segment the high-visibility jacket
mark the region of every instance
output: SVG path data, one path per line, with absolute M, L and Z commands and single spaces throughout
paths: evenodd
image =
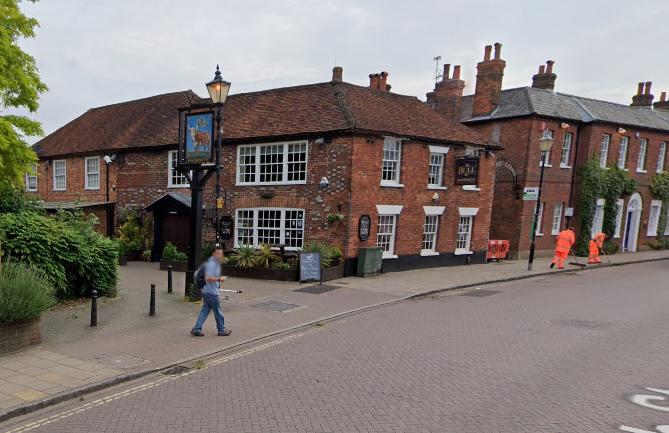
M 575 233 L 571 230 L 567 229 L 562 231 L 557 235 L 556 242 L 556 246 L 555 251 L 558 252 L 568 253 L 575 242 Z
M 594 234 L 593 239 L 593 240 L 597 246 L 597 247 L 601 249 L 603 246 L 606 236 L 603 232 L 598 232 Z

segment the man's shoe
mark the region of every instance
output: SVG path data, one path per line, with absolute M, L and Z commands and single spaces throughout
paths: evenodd
M 219 331 L 218 334 L 218 336 L 229 336 L 231 334 L 231 330 L 227 328 L 226 327 L 223 331 Z
M 551 270 L 552 269 L 555 267 L 555 263 L 551 263 L 550 266 Z
M 191 330 L 191 334 L 194 336 L 201 337 L 205 336 L 203 335 L 205 334 L 200 331 L 195 330 Z

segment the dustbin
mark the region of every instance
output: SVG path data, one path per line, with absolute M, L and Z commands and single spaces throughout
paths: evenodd
M 357 276 L 362 277 L 379 274 L 381 272 L 382 264 L 382 247 L 361 247 L 358 251 L 357 272 Z

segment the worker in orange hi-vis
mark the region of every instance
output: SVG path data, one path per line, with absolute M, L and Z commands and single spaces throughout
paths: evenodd
M 605 233 L 601 232 L 596 232 L 593 236 L 589 243 L 589 251 L 588 264 L 602 264 L 599 256 L 604 244 L 606 237 Z
M 567 258 L 570 251 L 575 242 L 576 239 L 573 226 L 567 229 L 562 231 L 557 235 L 556 240 L 555 254 L 550 265 L 550 268 L 554 268 L 556 264 L 559 269 L 564 269 L 564 263 Z

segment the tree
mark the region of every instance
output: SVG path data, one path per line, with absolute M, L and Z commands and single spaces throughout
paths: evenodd
M 25 116 L 16 114 L 6 114 L 8 109 L 26 109 L 33 114 L 37 110 L 39 94 L 48 90 L 46 85 L 41 81 L 34 58 L 23 51 L 18 45 L 19 39 L 35 37 L 34 29 L 39 25 L 36 19 L 25 16 L 18 7 L 21 0 L 0 0 L 0 181 L 7 180 L 21 183 L 25 172 L 29 169 L 30 164 L 37 161 L 36 154 L 25 141 L 26 137 L 44 135 L 40 123 Z M 33 2 L 38 0 L 27 0 Z

